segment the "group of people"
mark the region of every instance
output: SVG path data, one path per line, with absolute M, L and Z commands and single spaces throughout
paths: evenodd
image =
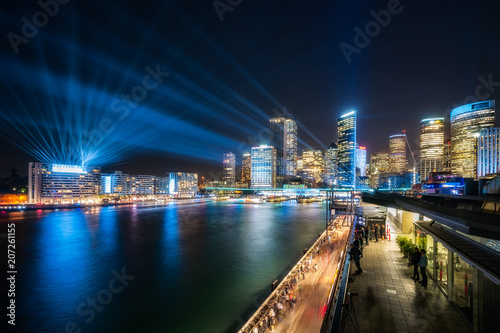
M 273 332 L 276 325 L 284 319 L 286 310 L 287 308 L 291 309 L 295 308 L 297 298 L 301 293 L 301 289 L 300 281 L 306 279 L 306 273 L 312 272 L 316 273 L 318 270 L 318 264 L 311 261 L 320 254 L 320 247 L 325 244 L 329 244 L 333 238 L 337 237 L 336 227 L 330 227 L 326 237 L 320 241 L 319 245 L 312 251 L 310 256 L 303 259 L 299 264 L 296 269 L 287 279 L 276 293 L 275 298 L 269 303 L 271 304 L 267 310 L 263 314 L 258 322 L 252 329 L 251 333 L 263 333 L 269 331 Z
M 428 283 L 427 275 L 426 273 L 426 269 L 428 264 L 428 260 L 426 255 L 426 251 L 423 249 L 420 250 L 416 247 L 415 247 L 412 259 L 412 263 L 414 267 L 414 272 L 412 278 L 413 279 L 423 286 L 426 287 Z M 420 280 L 420 275 L 422 275 L 422 280 Z M 420 269 L 420 273 L 419 275 L 419 271 Z

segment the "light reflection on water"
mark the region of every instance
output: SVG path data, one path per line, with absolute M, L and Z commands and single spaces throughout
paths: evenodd
M 277 204 L 246 205 L 223 202 L 175 204 L 159 207 L 109 207 L 89 209 L 15 213 L 0 221 L 1 227 L 5 229 L 8 221 L 16 221 L 18 285 L 18 330 L 29 332 L 63 332 L 65 324 L 72 321 L 85 332 L 218 332 L 236 330 L 239 317 L 246 318 L 255 308 L 253 301 L 262 301 L 269 294 L 271 281 L 286 274 L 301 255 L 302 249 L 311 245 L 324 227 L 325 205 L 316 203 L 303 205 L 292 202 Z M 98 308 L 92 320 L 76 310 L 80 306 L 87 310 L 92 308 L 88 302 L 98 296 L 109 284 L 114 277 L 112 271 L 121 272 L 124 267 L 126 274 L 136 277 L 119 293 L 113 294 L 110 303 Z

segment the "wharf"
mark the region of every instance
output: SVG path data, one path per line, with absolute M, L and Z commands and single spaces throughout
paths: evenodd
M 358 296 L 353 296 L 353 306 L 359 328 L 358 332 L 403 332 L 414 333 L 434 332 L 438 333 L 451 332 L 472 332 L 472 328 L 463 317 L 455 305 L 449 303 L 435 282 L 428 276 L 428 286 L 425 288 L 412 279 L 413 266 L 408 266 L 408 259 L 403 257 L 395 241 L 395 237 L 401 233 L 389 222 L 392 241 L 381 240 L 377 243 L 370 241 L 368 246 L 364 247 L 361 265 L 363 273 L 354 276 L 354 282 L 349 282 L 348 289 L 352 294 L 357 292 Z M 345 325 L 345 332 L 356 332 L 350 319 Z M 351 265 L 351 271 L 357 270 L 355 266 Z

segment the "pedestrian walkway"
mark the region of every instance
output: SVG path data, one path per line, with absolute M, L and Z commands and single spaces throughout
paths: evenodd
M 381 240 L 377 243 L 371 242 L 364 248 L 361 263 L 363 273 L 357 275 L 353 273 L 354 281 L 349 283 L 348 288 L 351 294 L 355 293 L 359 294 L 352 297 L 355 316 L 351 313 L 351 317 L 358 320 L 359 332 L 404 332 L 413 333 L 436 332 L 440 333 L 449 332 L 472 332 L 472 329 L 456 307 L 448 302 L 445 296 L 429 276 L 429 285 L 425 288 L 412 279 L 413 266 L 408 266 L 408 258 L 404 258 L 394 240 L 399 232 L 391 232 L 391 241 Z M 351 321 L 349 319 L 345 325 L 345 332 L 356 332 Z M 390 224 L 391 231 L 396 230 L 394 226 Z M 351 265 L 351 273 L 357 269 Z
M 350 227 L 345 227 L 338 231 L 338 238 L 333 239 L 331 244 L 324 245 L 321 250 L 323 254 L 317 259 L 318 267 L 318 272 L 306 275 L 306 279 L 300 282 L 302 291 L 298 298 L 296 308 L 291 310 L 281 323 L 277 326 L 274 332 L 281 332 L 285 333 L 294 332 L 320 332 L 326 309 L 328 294 L 336 276 L 342 248 L 340 244 L 345 244 L 349 233 Z
M 239 332 L 246 332 L 258 333 L 271 332 L 319 332 L 325 315 L 326 305 L 331 287 L 337 277 L 341 253 L 345 246 L 351 230 L 351 219 L 345 216 L 338 216 L 335 221 L 335 226 L 330 226 L 328 234 L 324 234 L 287 276 L 280 285 L 262 305 Z

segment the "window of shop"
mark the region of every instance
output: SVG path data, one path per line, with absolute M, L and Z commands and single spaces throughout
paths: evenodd
M 468 320 L 472 323 L 473 313 L 472 307 L 473 299 L 473 276 L 474 268 L 465 262 L 456 254 L 454 257 L 454 291 L 453 300 L 458 307 Z
M 436 241 L 434 242 L 436 249 L 434 250 L 435 256 L 434 266 L 436 271 L 436 279 L 438 284 L 447 295 L 448 291 L 448 249 L 443 246 L 440 242 Z

